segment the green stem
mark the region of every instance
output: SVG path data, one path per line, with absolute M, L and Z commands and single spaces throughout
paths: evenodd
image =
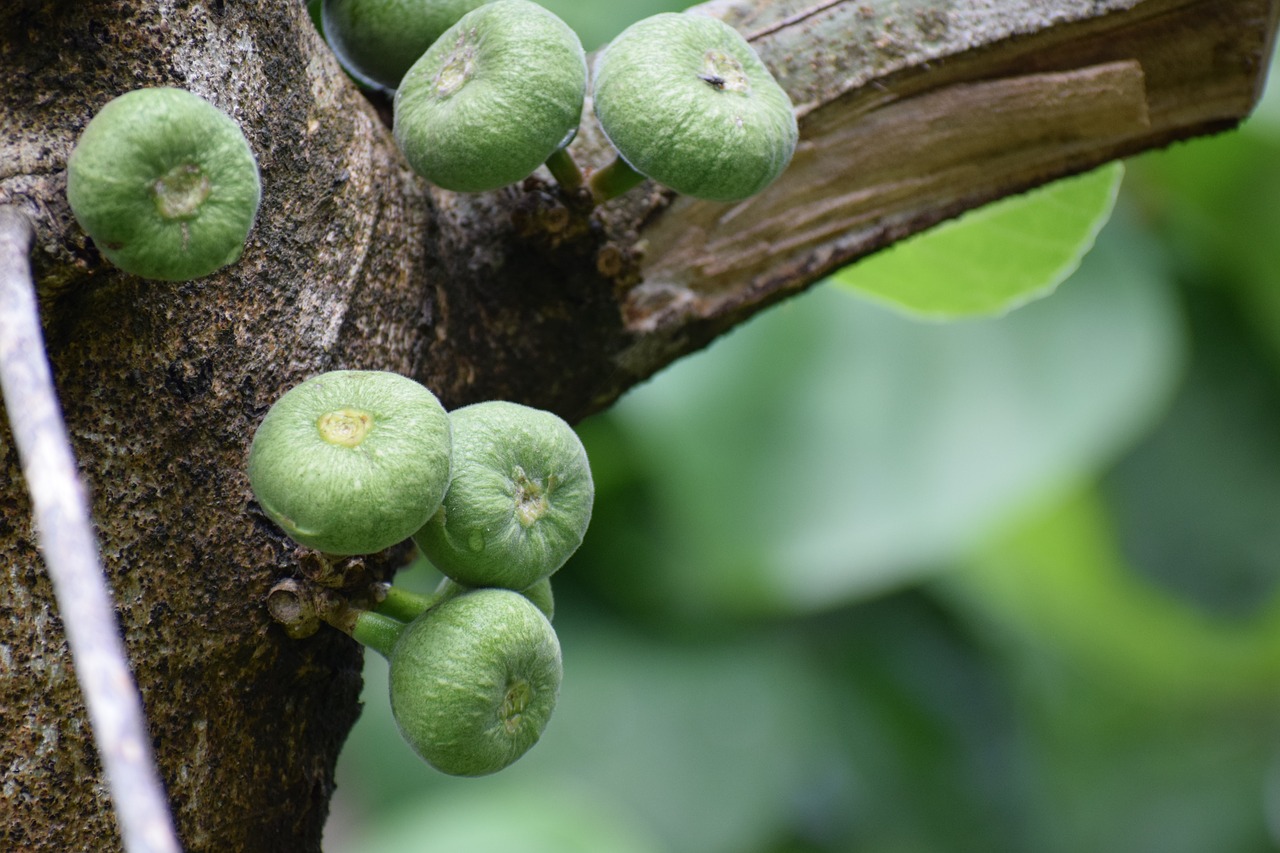
M 387 589 L 386 598 L 375 607 L 375 612 L 405 622 L 411 621 L 441 600 L 442 596 L 435 594 L 425 594 L 414 593 L 392 586 Z
M 546 166 L 561 187 L 568 192 L 580 188 L 583 184 L 583 175 L 575 160 L 566 148 L 560 148 L 551 154 L 546 161 Z
M 381 613 L 370 611 L 360 611 L 350 633 L 352 637 L 363 645 L 376 651 L 389 661 L 391 652 L 404 629 L 407 627 L 405 623 Z
M 610 164 L 594 172 L 590 179 L 590 190 L 598 204 L 625 193 L 645 180 L 645 176 L 637 172 L 620 156 L 617 156 Z

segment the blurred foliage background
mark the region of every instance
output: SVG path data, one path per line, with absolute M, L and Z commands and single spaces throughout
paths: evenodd
M 385 662 L 368 656 L 364 713 L 342 756 L 326 845 L 329 853 L 836 853 L 841 852 L 1248 853 L 1280 847 L 1280 232 L 1280 97 L 1270 96 L 1240 131 L 1131 160 L 1115 214 L 1078 270 L 1052 295 L 998 318 L 935 324 L 907 318 L 830 283 L 776 308 L 632 392 L 617 407 L 580 425 L 598 483 L 596 514 L 583 549 L 554 577 L 566 675 L 558 710 L 539 746 L 506 772 L 482 779 L 450 779 L 427 768 L 401 742 L 387 708 Z M 679 3 L 575 4 L 547 1 L 595 48 L 631 21 Z M 426 590 L 435 580 L 417 567 L 400 581 Z

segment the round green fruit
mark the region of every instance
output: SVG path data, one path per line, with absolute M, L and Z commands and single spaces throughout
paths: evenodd
M 625 30 L 599 54 L 594 67 L 593 106 L 602 128 L 623 159 L 636 171 L 683 194 L 716 201 L 738 201 L 762 190 L 785 170 L 795 150 L 799 133 L 790 100 L 747 42 L 735 29 L 716 19 L 684 13 L 663 13 L 641 20 Z
M 407 71 L 446 30 L 468 12 L 482 5 L 486 0 L 323 0 L 322 9 L 323 33 L 344 67 L 362 82 L 385 89 L 396 89 Z
M 490 401 L 461 408 L 451 413 L 454 444 L 454 473 L 442 506 L 413 537 L 424 554 L 441 572 L 466 586 L 524 590 L 560 568 L 580 545 L 590 520 L 595 491 L 585 450 L 572 427 L 552 413 L 505 401 Z
M 105 257 L 122 270 L 153 280 L 187 280 L 205 276 L 237 260 L 256 216 L 261 192 L 257 163 L 245 137 L 235 121 L 195 94 L 174 87 L 133 90 L 110 101 L 86 126 L 68 160 L 67 197 L 75 217 Z
M 449 483 L 451 467 L 450 418 L 433 394 L 419 383 L 394 373 L 375 371 L 335 371 L 314 376 L 289 390 L 272 406 L 255 433 L 248 457 L 248 475 L 253 492 L 264 512 L 297 542 L 326 553 L 342 555 L 374 553 L 409 538 L 438 508 Z
M 498 0 L 471 11 L 444 33 L 406 73 L 394 101 L 394 136 L 413 170 L 444 189 L 468 192 L 492 190 L 523 179 L 573 138 L 581 117 L 587 75 L 584 51 L 574 31 L 551 12 L 527 0 Z
M 444 773 L 463 776 L 484 776 L 505 768 L 529 750 L 540 737 L 554 709 L 562 676 L 561 650 L 555 632 L 540 611 L 521 594 L 506 590 L 480 589 L 452 598 L 434 607 L 406 627 L 391 651 L 389 680 L 392 712 L 403 736 L 423 759 Z

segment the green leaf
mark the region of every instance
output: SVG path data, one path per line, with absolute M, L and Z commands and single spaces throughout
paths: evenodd
M 1280 242 L 1274 213 L 1280 186 L 1280 86 L 1272 86 L 1276 93 L 1237 131 L 1145 154 L 1133 161 L 1130 185 L 1158 235 L 1169 247 L 1182 277 L 1203 285 L 1228 289 L 1239 302 L 1241 312 L 1248 324 L 1271 344 L 1273 365 L 1280 365 L 1280 288 L 1276 288 L 1276 270 L 1280 268 Z
M 1096 492 L 1084 491 L 1027 519 L 1015 529 L 977 549 L 970 566 L 943 579 L 975 622 L 998 630 L 1021 646 L 1049 650 L 1076 670 L 1090 672 L 1095 680 L 1123 687 L 1127 701 L 1162 707 L 1189 707 L 1198 702 L 1217 704 L 1272 696 L 1280 670 L 1280 613 L 1274 601 L 1249 618 L 1222 618 L 1151 583 L 1136 572 L 1120 549 L 1105 505 Z
M 425 851 L 446 851 L 450 853 L 494 853 L 501 850 L 516 853 L 657 853 L 664 848 L 653 838 L 591 789 L 553 777 L 514 783 L 504 777 L 477 787 L 453 786 L 424 790 L 392 809 L 382 810 L 348 842 L 326 840 L 326 850 L 366 853 L 421 853 Z
M 1144 569 L 1125 552 L 1109 505 L 1095 489 L 1084 488 L 1057 506 L 1043 508 L 975 552 L 969 565 L 943 577 L 936 591 L 950 595 L 948 610 L 997 657 L 1016 700 L 1020 767 L 1033 782 L 1022 786 L 1033 801 L 1022 810 L 1032 839 L 1017 847 L 1050 853 L 1195 852 L 1207 850 L 1258 851 L 1274 849 L 1274 835 L 1268 831 L 1271 797 L 1256 794 L 1275 773 L 1276 682 L 1280 674 L 1280 613 L 1275 596 L 1250 618 L 1222 617 L 1141 576 Z
M 833 278 L 844 287 L 907 314 L 938 320 L 1000 315 L 1053 292 L 1078 266 L 1112 213 L 1124 170 L 1118 161 L 1083 175 L 1065 179 L 1027 193 L 990 204 L 924 232 L 835 273 Z

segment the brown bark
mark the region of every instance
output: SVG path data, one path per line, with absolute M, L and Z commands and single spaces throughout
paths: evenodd
M 452 406 L 494 396 L 544 406 L 574 419 L 606 406 L 627 388 L 764 307 L 854 259 L 971 206 L 1171 140 L 1230 127 L 1249 111 L 1262 83 L 1280 0 L 954 0 L 950 2 L 726 2 L 707 5 L 748 34 L 797 102 L 803 141 L 791 170 L 763 195 L 734 207 L 679 199 L 651 185 L 596 210 L 539 179 L 487 195 L 461 196 L 430 189 L 407 171 L 375 109 L 350 87 L 297 3 L 178 0 L 16 0 L 0 13 L 0 203 L 16 204 L 34 220 L 46 337 L 73 442 L 92 496 L 101 547 L 183 841 L 190 850 L 317 850 L 338 750 L 357 713 L 360 657 L 353 644 L 330 630 L 296 642 L 270 621 L 262 601 L 275 580 L 315 569 L 254 507 L 242 472 L 247 443 L 263 411 L 286 387 L 315 372 L 345 365 L 415 374 Z M 141 281 L 110 268 L 75 224 L 64 200 L 66 157 L 82 125 L 109 98 L 142 85 L 180 85 L 205 96 L 239 120 L 261 162 L 263 208 L 241 262 L 205 280 L 177 285 Z M 4 431 L 0 515 L 0 850 L 107 850 L 116 836 L 50 590 L 36 552 L 19 468 Z M 599 135 L 588 120 L 573 151 L 588 166 L 607 160 Z M 349 567 L 353 577 L 385 574 L 401 551 Z

